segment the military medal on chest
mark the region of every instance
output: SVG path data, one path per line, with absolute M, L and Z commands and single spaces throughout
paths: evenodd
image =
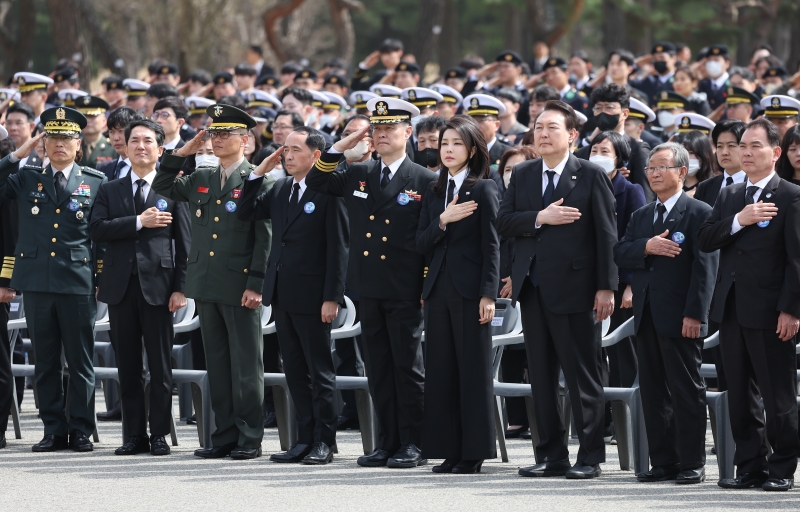
M 43 190 L 43 186 L 42 183 L 38 183 L 37 185 L 37 189 L 40 194 Z
M 34 215 L 38 215 L 40 210 L 38 206 L 33 206 L 31 209 L 31 213 Z
M 202 216 L 202 211 L 199 207 L 196 211 L 196 217 L 199 218 Z

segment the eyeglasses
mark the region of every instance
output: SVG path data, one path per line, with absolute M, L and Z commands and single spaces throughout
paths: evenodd
M 662 173 L 666 172 L 667 169 L 678 169 L 681 167 L 679 166 L 660 166 L 658 167 L 648 167 L 644 169 L 645 173 L 649 175 L 657 173 L 661 174 Z
M 54 142 L 66 143 L 69 141 L 74 140 L 78 138 L 77 136 L 59 135 L 46 134 L 45 137 L 47 139 Z
M 600 106 L 602 105 L 595 105 L 593 108 L 593 114 L 597 115 L 603 112 L 610 114 L 614 114 L 621 109 L 619 105 L 609 105 Z
M 228 131 L 210 131 L 207 138 L 214 139 L 220 138 L 218 139 L 224 140 L 228 139 L 231 135 L 240 136 L 244 136 L 247 134 L 239 133 L 235 133 Z
M 155 112 L 151 115 L 151 119 L 155 121 L 159 119 L 166 120 L 171 116 L 175 116 L 177 118 L 175 114 L 165 111 L 161 111 L 159 112 Z

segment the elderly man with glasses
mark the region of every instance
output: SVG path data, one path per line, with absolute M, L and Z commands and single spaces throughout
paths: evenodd
M 244 183 L 254 168 L 244 157 L 250 131 L 256 124 L 254 119 L 238 108 L 222 104 L 209 106 L 206 110 L 212 123 L 182 148 L 165 153 L 152 187 L 156 192 L 175 200 L 189 202 L 192 231 L 185 290 L 186 296 L 195 300 L 199 315 L 216 425 L 211 445 L 195 451 L 197 457 L 251 459 L 261 455 L 261 443 L 264 431 L 262 405 L 264 389 L 263 380 L 263 344 L 260 321 L 263 284 L 271 238 L 271 221 L 242 221 L 236 217 Z M 196 154 L 208 134 L 220 163 L 215 167 L 198 167 L 192 175 L 182 176 L 180 170 L 187 156 Z M 266 193 L 275 182 L 269 175 L 259 189 L 259 194 Z

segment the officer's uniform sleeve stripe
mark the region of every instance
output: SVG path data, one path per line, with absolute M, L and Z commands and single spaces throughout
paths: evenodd
M 319 170 L 323 172 L 333 172 L 338 165 L 339 161 L 339 154 L 330 154 L 324 153 L 316 162 L 315 167 Z
M 15 257 L 5 256 L 3 262 L 2 267 L 0 270 L 0 279 L 11 279 L 14 268 L 15 262 Z
M 103 260 L 97 260 L 96 263 L 96 273 L 98 274 L 102 273 L 103 267 Z

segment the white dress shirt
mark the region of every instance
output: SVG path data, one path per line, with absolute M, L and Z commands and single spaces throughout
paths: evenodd
M 660 81 L 662 84 L 665 83 L 674 76 L 674 72 L 664 76 L 658 75 L 658 77 Z
M 120 179 L 123 178 L 129 174 L 131 169 L 131 163 L 129 158 L 124 158 L 126 159 L 122 160 L 125 165 L 121 168 L 120 169 L 119 174 L 116 179 Z
M 721 76 L 716 79 L 711 79 L 711 81 L 714 87 L 714 90 L 718 90 L 724 88 L 725 86 L 726 81 L 728 80 L 729 76 L 728 72 L 724 72 Z
M 299 192 L 298 203 L 303 196 L 306 189 L 305 177 L 299 182 L 297 182 L 296 179 L 293 180 L 291 188 L 292 190 L 289 196 L 289 204 L 292 200 L 292 196 L 294 193 L 294 185 L 299 183 Z
M 497 140 L 495 136 L 491 141 L 487 143 L 487 152 L 491 150 L 492 146 L 494 145 Z
M 568 84 L 560 91 L 559 92 L 560 96 L 563 98 L 567 93 L 571 91 L 572 87 Z
M 723 171 L 723 178 L 722 183 L 720 189 L 721 190 L 726 187 L 727 178 L 729 177 L 733 179 L 732 184 L 742 183 L 746 180 L 746 175 L 743 170 L 741 170 L 731 176 L 727 171 Z
M 457 195 L 467 175 L 467 166 L 454 176 L 449 176 L 445 189 L 445 210 L 448 204 L 447 199 L 447 193 L 446 193 L 450 186 L 450 181 L 455 182 L 453 197 Z
M 170 150 L 174 149 L 181 140 L 180 134 L 178 134 L 174 139 L 164 144 L 165 151 L 166 150 Z
M 546 190 L 549 180 L 547 175 L 547 171 L 555 171 L 556 174 L 552 178 L 554 190 L 557 186 L 561 175 L 569 158 L 570 154 L 569 152 L 562 161 L 553 168 L 549 168 L 543 159 L 542 162 L 543 169 L 542 176 L 542 194 Z M 534 228 L 538 229 L 542 227 L 540 224 L 536 223 Z M 543 209 L 547 208 L 550 205 L 543 205 Z
M 772 178 L 776 172 L 774 171 L 763 179 L 753 184 L 749 179 L 746 182 L 746 188 L 752 186 L 758 187 L 758 189 L 753 196 L 754 203 L 758 202 L 764 188 Z M 744 226 L 741 225 L 738 220 L 739 212 L 734 217 L 731 230 L 731 235 L 733 235 L 740 231 Z
M 394 162 L 388 166 L 390 170 L 389 180 L 391 180 L 408 155 L 404 153 L 402 157 Z M 328 154 L 342 154 L 333 147 L 328 149 Z M 381 158 L 380 164 L 381 168 L 380 175 L 382 180 L 383 174 L 383 168 L 387 166 Z
M 146 201 L 148 196 L 154 179 L 156 175 L 156 170 L 153 170 L 143 178 L 139 178 L 139 176 L 134 173 L 130 173 L 132 196 L 135 200 L 136 191 L 138 187 L 136 181 L 140 179 L 144 179 L 146 183 L 142 187 L 142 192 L 144 200 Z M 137 215 L 136 220 L 136 231 L 142 230 L 143 226 L 141 222 L 140 215 Z
M 662 222 L 666 220 L 671 210 L 675 205 L 683 192 L 681 189 L 679 192 L 669 198 L 663 203 L 657 199 L 653 222 L 655 223 L 657 219 L 658 214 L 658 210 L 657 208 L 658 204 L 662 204 L 665 206 L 666 210 L 662 218 Z

